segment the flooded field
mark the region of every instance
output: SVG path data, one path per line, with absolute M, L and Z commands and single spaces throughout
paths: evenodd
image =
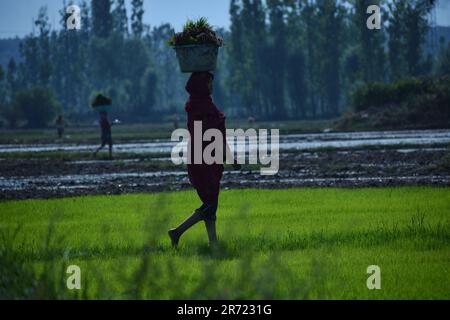
M 311 134 L 292 134 L 280 136 L 280 149 L 288 149 L 305 150 L 327 148 L 347 148 L 365 146 L 392 145 L 424 145 L 440 143 L 450 143 L 450 130 L 413 130 L 409 131 L 392 131 L 370 132 L 323 133 Z M 64 144 L 35 144 L 31 145 L 5 144 L 0 144 L 0 158 L 2 153 L 11 152 L 46 152 L 50 151 L 81 152 L 92 151 L 98 146 L 95 144 Z M 169 140 L 156 139 L 151 141 L 138 141 L 131 143 L 119 143 L 114 146 L 114 151 L 118 153 L 165 153 L 169 154 L 173 146 L 177 143 Z M 256 148 L 253 144 L 249 148 Z
M 450 130 L 426 130 L 422 131 L 297 134 L 280 136 L 280 170 L 276 176 L 261 176 L 258 169 L 253 166 L 244 166 L 242 171 L 227 170 L 224 175 L 223 188 L 285 188 L 303 186 L 327 186 L 350 187 L 410 185 L 427 185 L 450 186 L 450 150 L 445 144 L 450 143 Z M 40 198 L 88 194 L 116 194 L 132 192 L 147 192 L 167 190 L 178 190 L 190 187 L 185 167 L 172 165 L 169 154 L 175 142 L 156 140 L 148 142 L 140 142 L 114 145 L 116 153 L 125 152 L 129 158 L 111 161 L 92 159 L 78 159 L 74 160 L 45 158 L 31 158 L 21 157 L 19 153 L 58 151 L 71 152 L 92 150 L 95 145 L 38 145 L 30 146 L 0 145 L 0 199 L 13 199 Z M 127 153 L 137 155 L 141 153 L 151 154 L 147 157 L 134 158 Z M 14 157 L 1 157 L 7 152 L 18 152 Z M 151 153 L 159 154 L 152 158 Z

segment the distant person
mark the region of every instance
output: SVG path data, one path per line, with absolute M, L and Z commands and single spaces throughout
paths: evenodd
M 103 95 L 104 94 L 98 93 L 95 98 L 91 105 L 95 111 L 99 112 L 99 123 L 101 131 L 101 145 L 95 150 L 93 156 L 94 154 L 94 158 L 100 150 L 108 143 L 109 149 L 109 158 L 112 159 L 112 145 L 111 124 L 108 119 L 107 109 L 112 103 L 112 99 Z
M 98 147 L 94 153 L 94 158 L 100 150 L 107 144 L 108 144 L 109 148 L 109 158 L 112 159 L 112 144 L 111 125 L 108 119 L 108 115 L 106 111 L 101 111 L 99 114 L 99 122 L 101 130 L 101 143 L 100 147 Z
M 218 206 L 218 200 L 221 180 L 224 168 L 223 164 L 214 163 L 209 165 L 203 162 L 200 164 L 187 164 L 188 176 L 191 183 L 196 190 L 198 195 L 202 202 L 202 206 L 197 209 L 183 222 L 178 227 L 168 231 L 173 246 L 177 246 L 180 238 L 183 233 L 200 221 L 204 221 L 210 245 L 214 246 L 217 242 L 216 227 L 216 213 Z M 190 96 L 185 106 L 185 110 L 187 113 L 187 125 L 190 136 L 190 150 L 195 150 L 194 125 L 194 121 L 202 121 L 202 130 L 206 130 L 215 128 L 221 131 L 224 138 L 224 147 L 229 147 L 226 143 L 225 115 L 216 107 L 211 98 L 212 88 L 213 74 L 206 72 L 193 72 L 186 85 L 186 89 Z M 235 160 L 235 169 L 240 168 Z M 194 157 L 191 153 L 190 158 L 193 162 Z M 199 147 L 204 149 L 205 145 Z M 223 152 L 225 156 L 225 150 Z
M 178 129 L 179 127 L 179 122 L 180 118 L 179 118 L 178 114 L 174 114 L 173 119 L 173 123 L 174 129 Z
M 61 139 L 63 138 L 65 126 L 65 122 L 63 116 L 61 115 L 59 115 L 56 120 L 55 123 L 57 131 L 58 138 Z

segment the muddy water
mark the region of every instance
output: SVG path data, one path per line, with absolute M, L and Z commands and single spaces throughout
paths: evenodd
M 297 134 L 287 135 L 280 146 L 281 148 L 303 150 L 307 149 L 332 148 L 348 148 L 362 146 L 412 145 L 427 145 L 441 143 L 446 143 L 450 142 L 450 130 L 416 130 L 412 131 L 395 131 L 373 132 L 334 133 L 308 134 Z
M 419 185 L 450 186 L 450 149 L 443 147 L 435 147 L 430 144 L 450 142 L 450 130 L 428 130 L 424 131 L 389 132 L 335 133 L 310 135 L 304 134 L 289 135 L 281 137 L 281 148 L 289 148 L 290 152 L 280 153 L 280 170 L 276 176 L 263 176 L 249 166 L 244 166 L 242 171 L 225 171 L 223 179 L 222 188 L 285 188 L 306 186 L 311 187 L 351 187 Z M 118 161 L 110 161 L 86 159 L 73 161 L 40 158 L 28 159 L 24 158 L 2 159 L 0 153 L 0 199 L 19 199 L 56 197 L 72 195 L 99 194 L 117 194 L 135 192 L 149 192 L 167 190 L 178 190 L 190 188 L 189 181 L 184 167 L 172 165 L 169 157 L 139 159 L 132 157 Z M 144 152 L 169 152 L 173 143 L 166 141 L 153 141 L 144 143 L 121 144 L 115 149 L 138 154 Z M 38 151 L 61 150 L 72 151 L 89 150 L 90 146 L 47 145 L 23 146 L 0 146 L 0 152 L 13 151 Z M 390 146 L 373 150 L 362 147 L 367 145 Z
M 280 136 L 280 149 L 286 149 L 307 150 L 325 148 L 346 148 L 362 146 L 409 145 L 426 145 L 440 143 L 450 143 L 450 130 L 412 130 L 409 131 L 358 132 L 344 133 L 295 134 L 285 135 Z M 25 145 L 9 144 L 4 144 L 0 146 L 0 154 L 4 152 L 30 152 L 63 151 L 69 152 L 78 151 L 93 151 L 98 145 L 54 144 Z M 114 151 L 120 153 L 170 153 L 177 142 L 173 142 L 169 140 L 154 140 L 152 141 L 141 141 L 133 143 L 123 143 L 115 144 Z M 246 148 L 255 149 L 256 145 L 251 145 Z

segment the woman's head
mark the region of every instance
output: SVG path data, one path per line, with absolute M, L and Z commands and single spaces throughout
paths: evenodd
M 186 89 L 188 93 L 192 96 L 197 97 L 210 96 L 212 93 L 212 82 L 214 78 L 213 74 L 209 72 L 195 72 L 191 74 L 191 75 L 186 85 Z

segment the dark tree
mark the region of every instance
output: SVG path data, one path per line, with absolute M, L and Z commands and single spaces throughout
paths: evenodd
M 128 21 L 126 9 L 125 0 L 116 0 L 115 2 L 116 4 L 114 9 L 112 13 L 114 25 L 114 30 L 119 33 L 124 35 L 128 35 Z
M 357 35 L 358 61 L 360 63 L 362 80 L 367 82 L 374 81 L 380 81 L 386 79 L 385 64 L 384 37 L 383 30 L 376 30 L 378 29 L 371 30 L 367 28 L 366 23 L 368 16 L 366 10 L 371 5 L 380 5 L 380 0 L 360 0 L 355 2 L 354 8 L 355 12 L 353 22 L 355 26 L 354 29 Z
M 426 72 L 427 66 L 423 53 L 423 46 L 426 34 L 428 32 L 429 24 L 427 16 L 433 5 L 432 1 L 418 0 L 414 1 L 406 0 L 396 0 L 389 4 L 389 22 L 388 29 L 389 39 L 388 43 L 390 68 L 392 81 L 406 75 L 417 76 Z
M 141 37 L 142 34 L 144 30 L 143 17 L 144 12 L 143 5 L 144 0 L 132 0 L 132 9 L 131 22 L 131 26 L 132 32 L 135 37 Z
M 289 95 L 293 105 L 293 115 L 295 118 L 304 119 L 307 117 L 306 112 L 306 96 L 307 98 L 306 80 L 305 76 L 306 72 L 305 57 L 303 52 L 301 48 L 295 48 L 288 54 L 287 63 L 289 66 L 287 69 L 287 84 Z
M 274 119 L 282 119 L 286 118 L 285 101 L 284 102 L 285 92 L 285 75 L 287 46 L 286 29 L 284 18 L 284 8 L 282 0 L 267 0 L 268 12 L 269 20 L 270 24 L 268 33 L 269 37 L 269 42 L 266 51 L 268 55 L 267 60 L 268 64 L 266 66 L 270 79 L 267 79 L 268 83 L 268 92 L 271 109 L 269 113 L 269 116 Z
M 449 42 L 446 47 L 445 43 L 444 38 L 440 39 L 440 52 L 437 67 L 437 71 L 438 75 L 445 75 L 450 76 L 450 42 Z
M 14 95 L 18 89 L 19 85 L 19 83 L 17 65 L 14 58 L 11 58 L 8 64 L 7 69 L 6 76 L 6 80 L 9 91 L 10 96 Z
M 111 11 L 111 4 L 110 0 L 92 0 L 91 4 L 92 16 L 92 27 L 94 35 L 101 38 L 107 38 L 110 34 L 112 30 L 113 26 L 113 21 Z
M 137 112 L 139 115 L 146 116 L 151 115 L 153 108 L 155 104 L 155 96 L 157 85 L 157 76 L 155 72 L 150 67 L 145 73 L 142 79 L 141 84 L 141 102 L 139 108 L 138 106 Z
M 31 128 L 42 128 L 46 127 L 49 121 L 52 120 L 60 108 L 55 98 L 52 90 L 48 88 L 37 86 L 26 89 L 19 90 L 15 96 L 12 104 L 16 110 L 19 110 L 21 115 L 27 122 L 27 126 Z

